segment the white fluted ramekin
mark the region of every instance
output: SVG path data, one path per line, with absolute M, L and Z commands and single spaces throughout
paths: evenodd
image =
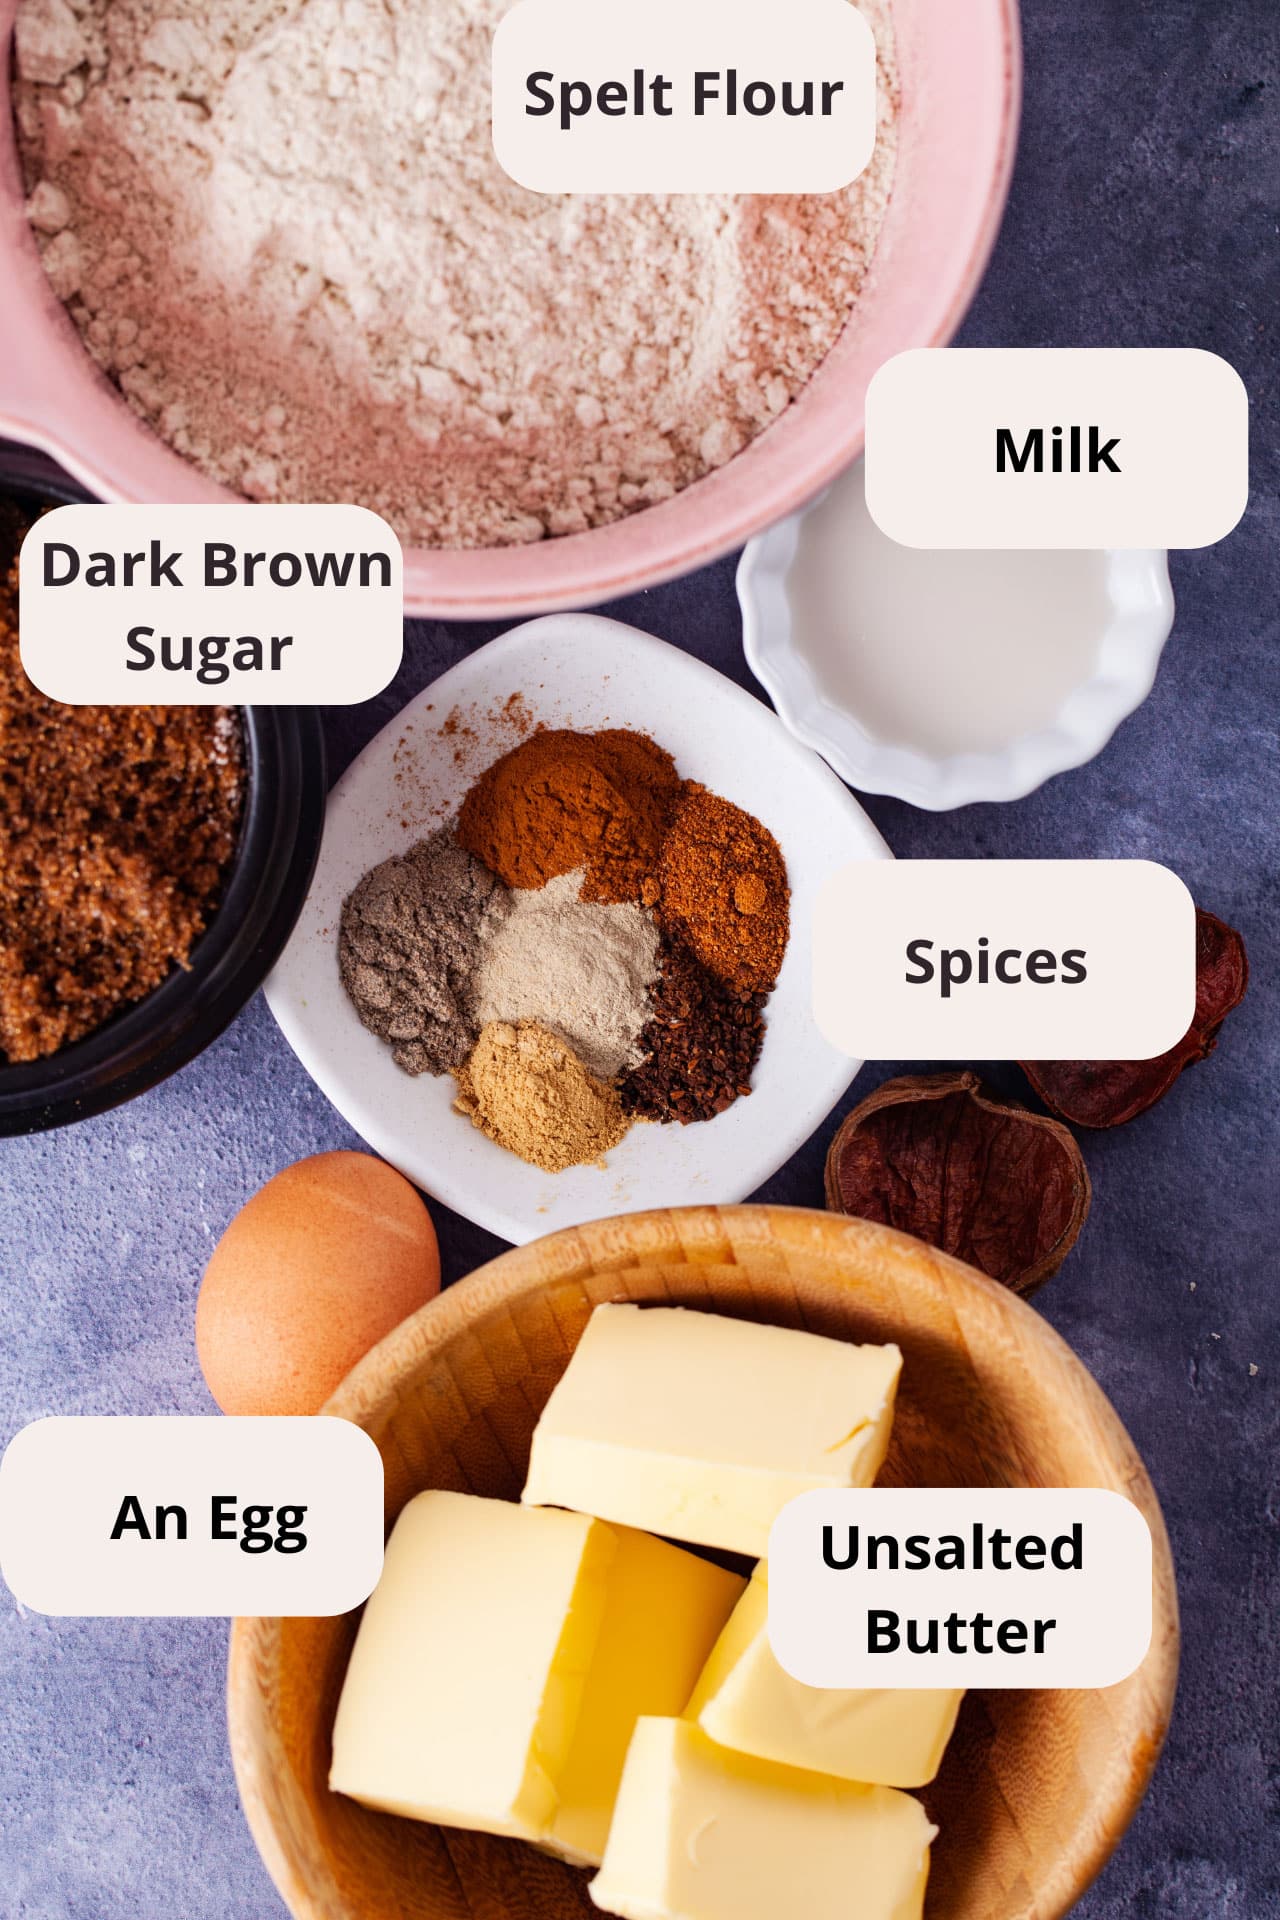
M 895 797 L 925 809 L 942 811 L 977 802 L 1002 802 L 1024 797 L 1054 775 L 1086 763 L 1105 747 L 1118 725 L 1145 700 L 1154 682 L 1160 655 L 1173 623 L 1174 602 L 1164 550 L 1110 550 L 1107 586 L 1111 612 L 1091 675 L 1069 692 L 1049 726 L 1007 741 L 1000 749 L 942 757 L 877 739 L 854 714 L 833 704 L 821 689 L 807 660 L 793 647 L 788 575 L 797 550 L 802 513 L 782 521 L 747 544 L 737 571 L 746 660 L 786 726 L 799 740 L 819 753 L 847 784 L 859 791 Z

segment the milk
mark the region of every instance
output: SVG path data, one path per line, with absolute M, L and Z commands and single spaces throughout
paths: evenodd
M 900 547 L 880 532 L 865 509 L 862 463 L 856 464 L 805 517 L 787 580 L 794 649 L 809 665 L 827 702 L 849 714 L 876 740 L 941 757 L 998 750 L 1051 724 L 1069 693 L 1091 677 L 1112 610 L 1106 584 L 1110 559 L 1104 551 L 934 551 Z

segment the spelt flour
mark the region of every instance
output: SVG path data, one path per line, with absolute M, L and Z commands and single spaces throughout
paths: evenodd
M 833 343 L 857 300 L 883 217 L 892 175 L 896 95 L 887 0 L 862 0 L 880 45 L 881 121 L 873 165 L 848 191 L 825 197 L 542 197 L 515 186 L 492 157 L 488 105 L 490 37 L 507 0 L 21 0 L 16 25 L 18 127 L 33 226 L 48 276 L 100 365 L 159 435 L 211 477 L 255 499 L 353 500 L 385 513 L 408 543 L 445 547 L 497 546 L 582 530 L 665 498 L 728 459 L 788 406 Z

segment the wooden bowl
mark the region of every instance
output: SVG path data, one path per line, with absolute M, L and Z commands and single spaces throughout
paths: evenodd
M 898 1341 L 905 1359 L 893 1439 L 884 1484 L 1096 1486 L 1121 1491 L 1146 1514 L 1154 1544 L 1154 1633 L 1148 1657 L 1132 1678 L 1104 1691 L 970 1693 L 937 1783 L 923 1795 L 941 1830 L 933 1855 L 926 1920 L 1052 1920 L 1069 1909 L 1115 1849 L 1149 1781 L 1168 1723 L 1177 1678 L 1178 1634 L 1174 1573 L 1158 1503 L 1139 1457 L 1109 1403 L 1071 1350 L 1031 1308 L 972 1269 L 890 1229 L 801 1209 L 703 1207 L 626 1216 L 558 1233 L 494 1260 L 405 1322 L 355 1368 L 326 1407 L 369 1430 L 384 1454 L 388 1524 L 414 1492 L 433 1485 L 516 1499 L 524 1481 L 532 1428 L 595 1304 L 614 1300 L 671 1302 L 859 1341 Z M 372 1813 L 327 1790 L 331 1727 L 357 1619 L 346 1618 L 238 1620 L 232 1631 L 229 1683 L 230 1745 L 248 1821 L 269 1871 L 296 1920 L 576 1920 L 594 1914 L 585 1875 L 518 1843 Z

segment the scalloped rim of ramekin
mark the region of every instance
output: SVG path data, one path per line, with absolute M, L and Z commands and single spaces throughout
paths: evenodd
M 1094 672 L 1065 698 L 1051 725 L 1011 741 L 998 751 L 941 757 L 877 740 L 856 717 L 826 699 L 809 664 L 792 646 L 788 581 L 804 513 L 788 518 L 749 542 L 736 573 L 746 661 L 789 731 L 823 758 L 855 790 L 896 798 L 927 810 L 944 811 L 979 802 L 1003 802 L 1023 798 L 1053 776 L 1089 762 L 1107 744 L 1118 726 L 1149 696 L 1174 617 L 1174 600 L 1165 550 L 1110 549 L 1107 585 L 1114 615 L 1103 636 Z

